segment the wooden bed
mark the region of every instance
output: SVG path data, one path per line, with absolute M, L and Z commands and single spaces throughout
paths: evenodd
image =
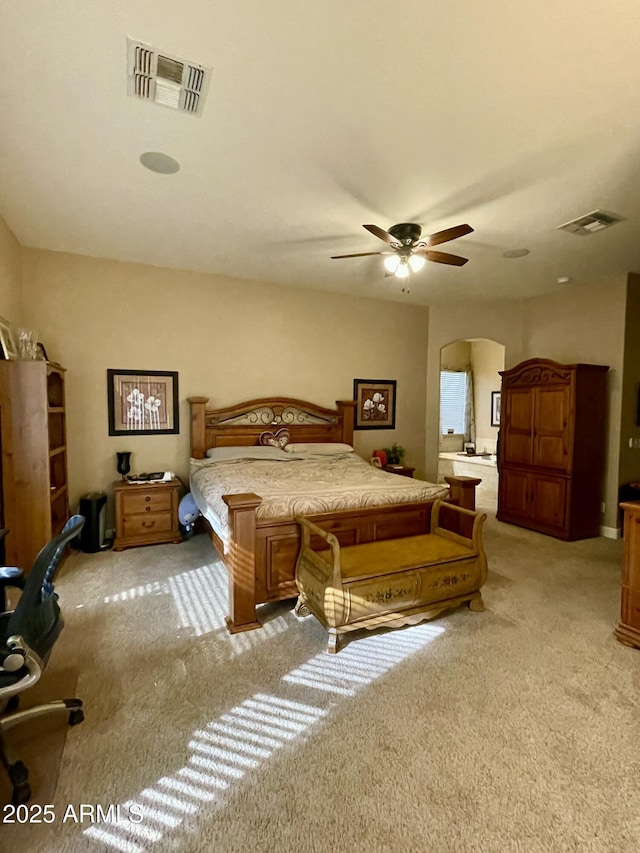
M 226 554 L 221 540 L 206 522 L 212 541 L 227 569 L 229 581 L 229 614 L 226 620 L 229 631 L 233 633 L 262 627 L 256 616 L 256 605 L 296 597 L 295 566 L 300 544 L 300 528 L 294 519 L 258 519 L 255 512 L 262 500 L 257 494 L 232 494 L 224 497 L 229 513 L 230 543 Z M 353 445 L 355 401 L 336 401 L 336 409 L 324 408 L 309 402 L 287 397 L 256 399 L 223 409 L 207 409 L 208 397 L 191 397 L 191 457 L 203 460 L 209 448 L 257 445 L 262 432 L 286 426 L 294 443 L 342 442 Z M 318 514 L 309 517 L 337 537 L 342 546 L 419 534 L 428 529 L 433 500 L 380 507 Z M 463 477 L 449 477 L 450 500 L 469 509 L 475 509 L 475 480 Z

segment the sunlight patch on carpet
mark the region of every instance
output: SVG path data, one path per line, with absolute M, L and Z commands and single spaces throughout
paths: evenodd
M 225 622 L 228 611 L 227 573 L 218 561 L 194 568 L 170 577 L 166 580 L 146 583 L 104 597 L 104 603 L 111 604 L 133 601 L 148 596 L 170 595 L 175 606 L 178 618 L 176 628 L 189 630 L 195 638 L 214 633 L 236 654 L 240 654 L 261 644 L 266 640 L 287 630 L 289 626 L 283 615 L 264 623 L 262 632 L 249 632 L 232 635 L 228 633 Z
M 192 630 L 196 637 L 218 632 L 236 655 L 249 650 L 271 637 L 288 630 L 288 624 L 284 618 L 276 618 L 265 624 L 261 633 L 249 632 L 232 635 L 227 632 L 225 620 L 228 612 L 227 574 L 219 570 L 219 564 L 209 564 L 179 574 L 169 578 L 169 589 L 176 607 L 179 619 L 179 627 Z
M 291 698 L 264 693 L 255 694 L 192 733 L 188 746 L 190 754 L 187 764 L 171 775 L 162 776 L 153 786 L 141 791 L 139 797 L 126 803 L 126 813 L 134 812 L 142 816 L 142 822 L 132 824 L 128 819 L 104 825 L 93 825 L 83 831 L 84 836 L 112 849 L 130 853 L 142 853 L 153 848 L 170 832 L 175 832 L 186 819 L 217 802 L 222 803 L 224 797 L 250 773 L 256 772 L 284 746 L 303 743 L 321 720 L 336 708 L 335 696 L 352 697 L 443 633 L 444 628 L 430 624 L 422 624 L 402 631 L 380 633 L 352 643 L 334 657 L 321 652 L 280 679 L 280 689 L 294 691 Z M 314 688 L 319 704 L 300 701 L 292 696 L 298 694 L 301 688 L 308 693 L 308 688 Z M 184 604 L 188 587 L 183 574 L 181 583 L 175 583 Z
M 103 599 L 104 603 L 113 603 L 127 601 L 141 598 L 150 595 L 164 595 L 170 593 L 169 584 L 165 581 L 156 581 L 130 588 L 121 592 L 106 596 Z
M 411 632 L 405 631 L 400 634 L 380 634 L 352 643 L 334 657 L 324 654 L 316 656 L 283 677 L 283 681 L 343 696 L 352 696 L 408 656 L 444 632 L 444 628 L 426 624 L 415 627 Z

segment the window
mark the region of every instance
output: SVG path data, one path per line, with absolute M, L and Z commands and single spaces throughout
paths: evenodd
M 467 373 L 462 371 L 455 371 L 443 370 L 440 374 L 440 422 L 441 434 L 446 434 L 451 431 L 455 434 L 465 435 L 466 430 L 466 420 L 465 415 L 467 391 Z

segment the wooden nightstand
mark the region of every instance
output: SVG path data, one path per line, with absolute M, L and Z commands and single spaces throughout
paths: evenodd
M 133 484 L 117 480 L 114 484 L 116 534 L 113 547 L 116 551 L 137 546 L 172 542 L 177 543 L 182 541 L 179 528 L 178 507 L 181 484 L 177 479 L 167 482 Z
M 384 471 L 412 478 L 416 467 L 411 467 L 399 465 L 386 465 L 382 467 Z

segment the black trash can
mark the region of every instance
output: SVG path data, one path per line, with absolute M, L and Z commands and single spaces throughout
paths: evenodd
M 79 514 L 85 517 L 85 523 L 80 535 L 80 547 L 83 552 L 94 553 L 109 547 L 109 543 L 105 542 L 106 518 L 106 507 L 107 497 L 104 492 L 93 492 L 81 497 L 79 503 Z

